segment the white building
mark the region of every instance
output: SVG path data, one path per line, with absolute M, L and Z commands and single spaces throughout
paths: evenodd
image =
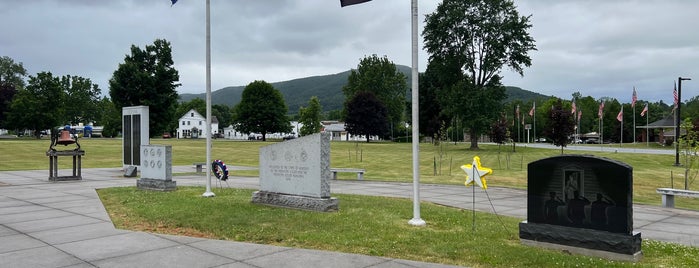
M 193 109 L 191 109 L 181 117 L 178 121 L 177 138 L 206 138 L 208 135 L 206 125 L 206 118 Z M 212 116 L 211 124 L 211 128 L 214 135 L 219 133 L 218 125 L 218 121 L 216 117 Z
M 224 128 L 224 138 L 228 139 L 239 140 L 254 140 L 261 139 L 262 135 L 258 133 L 250 133 L 249 135 L 238 131 L 232 126 L 227 126 L 229 127 Z M 291 121 L 290 124 L 292 128 L 292 133 L 267 133 L 266 139 L 283 139 L 292 137 L 295 138 L 299 137 L 299 133 L 301 128 L 303 124 L 296 121 Z

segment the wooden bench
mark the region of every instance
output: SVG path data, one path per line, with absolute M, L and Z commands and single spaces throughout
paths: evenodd
M 363 174 L 366 172 L 365 169 L 349 168 L 330 168 L 330 170 L 332 173 L 333 174 L 332 179 L 335 180 L 337 179 L 337 174 L 338 172 L 351 173 L 357 173 L 357 179 L 359 180 L 363 180 Z
M 699 198 L 699 192 L 695 191 L 679 189 L 667 188 L 658 188 L 655 192 L 662 194 L 662 206 L 669 208 L 674 208 L 675 204 L 674 200 L 674 196 L 682 196 L 694 198 Z
M 199 162 L 197 163 L 193 163 L 194 167 L 195 165 L 196 171 L 196 172 L 200 173 L 203 172 L 203 167 L 207 164 L 204 162 Z

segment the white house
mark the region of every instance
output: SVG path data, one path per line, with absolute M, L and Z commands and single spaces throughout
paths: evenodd
M 193 109 L 191 109 L 181 117 L 178 121 L 177 138 L 206 138 L 208 135 L 206 127 L 206 118 Z M 212 116 L 211 124 L 211 128 L 214 135 L 218 134 L 218 121 L 216 117 Z

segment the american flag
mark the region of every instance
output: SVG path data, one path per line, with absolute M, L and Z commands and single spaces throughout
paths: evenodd
M 631 107 L 635 107 L 635 104 L 637 100 L 637 93 L 635 88 L 634 86 L 632 96 Z
M 674 103 L 675 108 L 674 106 L 675 110 L 678 106 L 679 101 L 678 96 L 677 88 L 676 83 L 673 91 Z
M 580 121 L 581 119 L 582 111 L 580 110 L 578 111 L 577 120 Z
M 535 112 L 535 106 L 536 108 L 535 102 L 534 102 L 532 107 L 530 111 L 529 112 L 530 117 L 533 117 Z
M 572 109 L 571 113 L 574 114 L 576 113 L 576 104 L 573 100 L 572 105 Z
M 617 116 L 617 120 L 621 122 L 623 122 L 623 106 L 622 106 L 620 111 L 618 115 Z
M 598 113 L 598 117 L 601 118 L 602 118 L 604 106 L 604 102 L 601 102 L 599 108 Z
M 645 115 L 648 111 L 648 103 L 646 103 L 646 104 L 640 115 L 642 116 L 646 116 Z

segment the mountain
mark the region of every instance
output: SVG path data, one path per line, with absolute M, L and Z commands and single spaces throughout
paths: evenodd
M 342 92 L 342 88 L 347 82 L 350 70 L 340 73 L 302 78 L 279 82 L 271 83 L 275 88 L 281 92 L 289 109 L 289 114 L 296 114 L 301 106 L 306 106 L 312 96 L 318 97 L 324 111 L 337 110 L 342 110 L 344 103 L 344 96 Z M 245 86 L 231 86 L 222 88 L 218 90 L 212 91 L 212 104 L 220 104 L 233 107 L 240 102 L 242 93 Z M 540 94 L 514 87 L 506 87 L 506 91 L 509 97 L 506 102 L 516 99 L 525 101 L 549 97 Z M 180 101 L 185 102 L 196 98 L 205 99 L 205 93 L 199 94 L 180 94 Z M 408 84 L 410 87 L 411 77 L 411 68 L 407 66 L 397 65 L 397 69 L 406 75 Z

